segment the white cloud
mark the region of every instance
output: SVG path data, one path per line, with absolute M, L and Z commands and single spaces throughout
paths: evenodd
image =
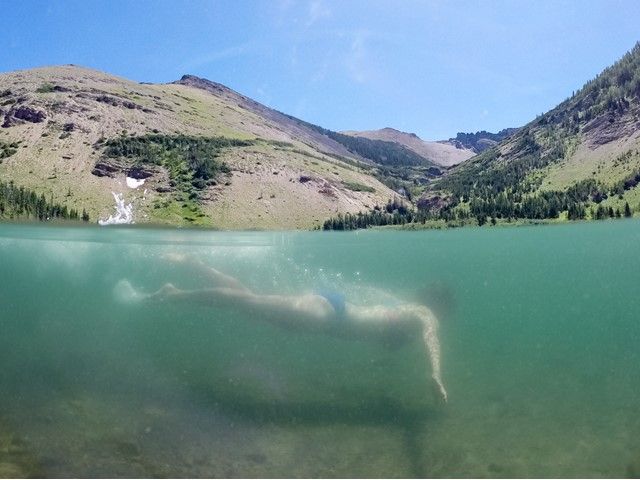
M 307 19 L 305 24 L 307 28 L 313 25 L 318 21 L 331 16 L 331 11 L 322 0 L 314 0 L 309 3 Z

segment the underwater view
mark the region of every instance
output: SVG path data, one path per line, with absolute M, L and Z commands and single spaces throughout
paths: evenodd
M 410 232 L 386 231 L 328 232 L 226 232 L 119 227 L 69 227 L 3 224 L 0 232 L 0 477 L 640 477 L 640 294 L 640 221 L 621 220 L 567 225 Z M 381 341 L 363 334 L 337 335 L 287 322 L 264 321 L 261 307 L 243 308 L 244 297 L 209 298 L 216 274 L 268 299 L 297 299 L 314 291 L 336 309 L 358 306 L 426 304 L 438 318 L 439 360 L 446 401 L 432 377 L 433 366 L 420 333 L 402 341 Z

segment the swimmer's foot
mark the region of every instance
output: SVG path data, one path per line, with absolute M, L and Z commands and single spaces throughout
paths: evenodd
M 177 294 L 180 290 L 170 283 L 167 283 L 154 293 L 149 296 L 149 298 L 157 298 L 161 300 L 171 296 Z
M 155 292 L 150 294 L 141 292 L 135 289 L 128 280 L 123 279 L 118 282 L 114 288 L 114 295 L 120 303 L 134 303 L 153 300 L 162 301 L 180 292 L 180 290 L 170 283 L 165 284 Z
M 171 283 L 167 283 L 159 289 L 153 293 L 144 295 L 143 298 L 148 302 L 162 302 L 175 295 L 181 291 Z
M 447 403 L 448 401 L 448 395 L 446 391 L 442 385 L 440 385 L 440 391 L 441 397 L 444 403 Z
M 446 390 L 441 380 L 432 376 L 429 385 L 429 390 L 437 400 L 439 402 L 443 404 L 448 404 L 448 395 Z
M 147 295 L 141 293 L 136 290 L 127 279 L 121 279 L 115 286 L 113 290 L 114 296 L 120 303 L 133 303 L 138 302 L 144 299 Z

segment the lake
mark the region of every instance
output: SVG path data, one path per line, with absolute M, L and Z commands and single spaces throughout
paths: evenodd
M 470 228 L 444 231 L 244 232 L 2 224 L 0 230 L 0 476 L 81 477 L 636 477 L 640 475 L 640 221 L 618 221 L 509 228 Z M 169 282 L 182 289 L 207 288 L 207 277 L 166 257 L 181 253 L 234 277 L 257 293 L 291 295 L 329 289 L 357 304 L 385 303 L 387 297 L 411 302 L 420 297 L 439 313 L 443 377 L 450 399 L 444 404 L 429 381 L 431 370 L 420 339 L 393 346 L 354 338 L 346 339 L 281 328 L 231 308 L 219 308 L 193 303 L 119 301 L 116 286 L 125 280 L 141 291 L 152 292 Z

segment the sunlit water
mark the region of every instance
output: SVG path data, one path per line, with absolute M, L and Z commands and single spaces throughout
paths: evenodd
M 469 229 L 419 232 L 295 233 L 229 233 L 121 228 L 76 228 L 0 225 L 0 476 L 213 476 L 362 477 L 639 476 L 640 468 L 640 222 L 618 221 L 561 226 Z M 420 339 L 397 348 L 282 329 L 235 312 L 169 302 L 122 304 L 114 298 L 114 287 L 122 278 L 148 293 L 169 281 L 182 288 L 207 287 L 207 280 L 164 258 L 168 252 L 190 254 L 235 277 L 257 292 L 288 294 L 325 289 L 341 291 L 354 303 L 384 302 L 385 292 L 410 301 L 415 291 L 430 286 L 448 292 L 450 311 L 441 321 L 442 367 L 450 402 L 441 403 L 429 381 L 430 370 Z

